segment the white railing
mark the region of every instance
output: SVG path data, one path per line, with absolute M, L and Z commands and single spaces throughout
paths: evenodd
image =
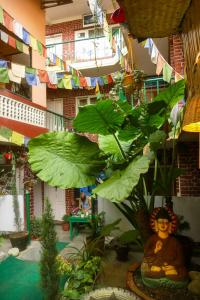
M 16 100 L 7 97 L 2 95 L 0 95 L 0 117 L 1 117 L 33 125 L 46 128 L 46 113 L 45 111 L 32 106 Z
M 72 128 L 72 118 L 67 118 L 61 115 L 48 110 L 43 110 L 5 96 L 0 94 L 0 117 L 6 118 L 12 120 L 21 122 L 32 125 L 41 127 L 46 128 L 50 131 L 64 131 L 68 128 Z

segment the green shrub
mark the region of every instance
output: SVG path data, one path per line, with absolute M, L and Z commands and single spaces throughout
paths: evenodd
M 42 220 L 38 218 L 36 218 L 34 217 L 31 221 L 30 225 L 30 229 L 31 237 L 36 238 L 40 238 L 41 236 L 41 230 Z

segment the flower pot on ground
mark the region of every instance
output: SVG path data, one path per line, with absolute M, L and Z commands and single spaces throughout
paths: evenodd
M 117 255 L 117 259 L 120 261 L 127 261 L 128 259 L 128 255 L 131 248 L 130 246 L 134 243 L 134 244 L 141 245 L 139 241 L 139 231 L 135 230 L 130 230 L 125 232 L 120 236 L 115 238 L 111 243 L 111 248 L 112 246 L 115 250 Z
M 91 253 L 93 255 L 98 256 L 102 256 L 104 252 L 105 244 L 105 237 L 110 235 L 112 231 L 118 229 L 117 225 L 118 225 L 121 220 L 122 219 L 119 219 L 110 224 L 104 225 L 104 212 L 100 212 L 102 213 L 98 214 L 92 218 L 91 223 L 89 223 L 89 225 L 91 229 L 91 233 L 86 239 L 86 246 Z
M 20 231 L 22 232 L 15 232 L 9 235 L 9 238 L 12 246 L 14 249 L 14 247 L 19 249 L 21 251 L 25 250 L 27 246 L 28 240 L 28 232 L 24 231 Z
M 14 153 L 12 153 L 12 175 L 10 179 L 13 201 L 14 220 L 16 231 L 16 232 L 11 233 L 9 236 L 10 241 L 12 245 L 12 247 L 16 247 L 17 248 L 21 251 L 25 250 L 26 247 L 28 242 L 29 238 L 28 232 L 25 231 L 23 227 L 22 229 L 22 220 L 20 215 L 19 202 L 17 189 L 16 182 L 16 162 Z
M 41 238 L 41 224 L 42 220 L 38 218 L 34 217 L 31 221 L 30 225 L 30 229 L 31 239 L 38 240 Z
M 63 219 L 62 227 L 63 231 L 69 231 L 70 225 L 69 226 L 69 221 L 70 215 L 65 214 L 64 216 L 63 214 L 62 221 Z

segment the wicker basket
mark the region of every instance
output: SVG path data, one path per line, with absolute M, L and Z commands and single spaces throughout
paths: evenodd
M 119 4 L 124 8 L 127 22 L 129 27 L 130 33 L 134 36 L 138 38 L 155 37 L 165 37 L 178 32 L 178 30 L 185 13 L 189 6 L 191 0 L 147 0 L 118 0 Z
M 184 131 L 191 132 L 200 132 L 200 96 L 195 96 L 192 98 L 187 100 L 187 102 L 184 116 L 182 128 Z
M 106 287 L 108 288 L 104 288 L 98 289 L 84 296 L 83 296 L 82 300 L 97 300 L 95 299 L 102 300 L 109 300 L 113 299 L 120 300 L 138 300 L 140 299 L 138 296 L 131 292 L 130 291 L 119 288 L 111 287 Z

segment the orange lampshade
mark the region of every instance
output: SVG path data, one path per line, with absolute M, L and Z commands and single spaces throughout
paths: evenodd
M 182 128 L 184 131 L 191 132 L 200 132 L 200 95 L 196 96 L 195 96 L 190 99 L 187 100 L 186 108 L 184 116 Z

